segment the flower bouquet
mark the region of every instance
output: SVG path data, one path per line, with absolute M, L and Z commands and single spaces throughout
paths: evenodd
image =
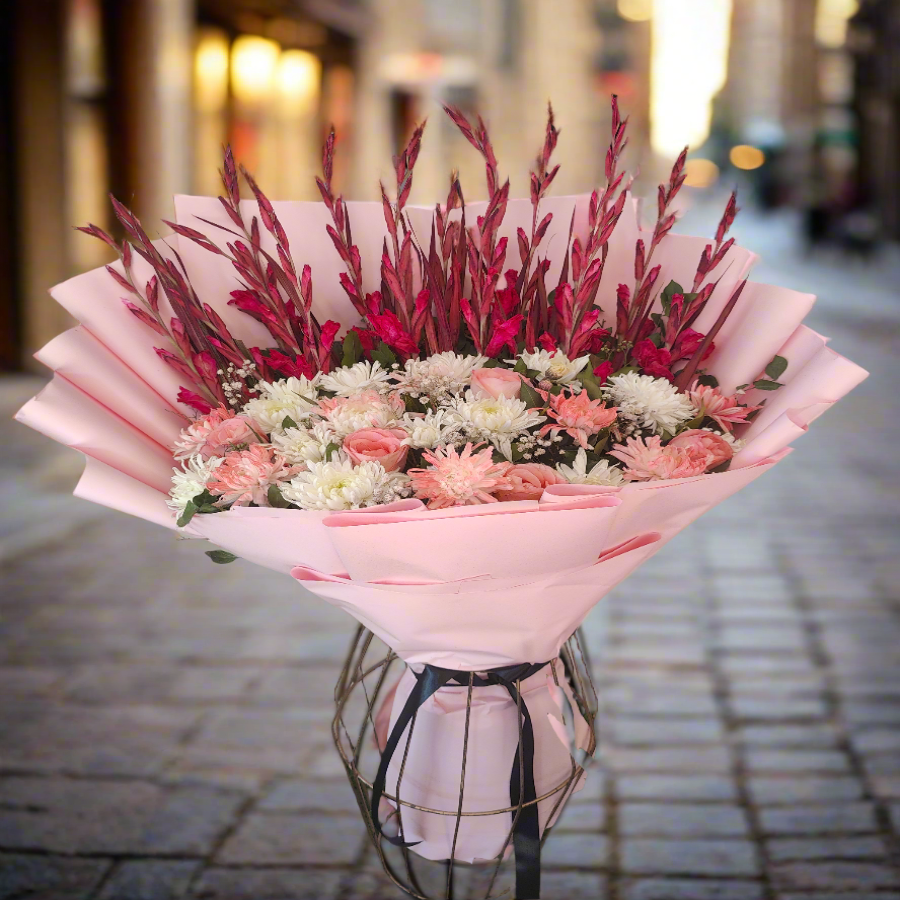
M 727 236 L 738 209 L 732 194 L 713 240 L 674 235 L 674 202 L 684 181 L 686 149 L 658 191 L 655 224 L 643 228 L 620 161 L 628 128 L 614 99 L 604 187 L 586 196 L 550 197 L 558 132 L 551 109 L 526 200 L 510 199 L 485 126 L 448 107 L 446 112 L 485 161 L 488 201 L 467 203 L 454 175 L 445 203 L 423 208 L 408 203 L 423 127 L 395 159 L 396 189 L 379 203 L 353 203 L 336 194 L 332 182 L 334 134 L 326 141 L 320 203 L 270 203 L 248 172 L 240 170 L 253 199 L 241 199 L 238 168 L 226 150 L 221 198 L 176 196 L 172 236 L 152 242 L 131 211 L 113 200 L 125 238 L 120 244 L 93 224 L 81 229 L 109 244 L 119 261 L 56 286 L 52 295 L 82 323 L 36 354 L 56 376 L 17 418 L 87 455 L 78 495 L 219 545 L 207 555 L 220 564 L 239 556 L 290 574 L 314 594 L 347 610 L 408 666 L 383 712 L 380 762 L 365 815 L 380 839 L 383 819 L 400 812 L 388 838 L 428 858 L 473 861 L 502 856 L 509 842 L 511 807 L 520 899 L 539 896 L 540 840 L 561 799 L 546 796 L 590 742 L 568 679 L 556 671 L 561 647 L 604 595 L 690 522 L 776 465 L 811 422 L 867 375 L 801 323 L 815 298 L 747 280 L 754 257 Z M 462 722 L 471 748 L 460 787 Z

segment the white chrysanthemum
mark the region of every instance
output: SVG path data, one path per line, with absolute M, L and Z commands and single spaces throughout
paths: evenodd
M 620 419 L 632 420 L 642 428 L 651 430 L 657 434 L 674 434 L 679 426 L 697 415 L 697 410 L 686 395 L 681 393 L 667 380 L 633 372 L 610 376 L 604 389 L 604 395 L 609 402 L 617 407 Z
M 724 440 L 730 445 L 735 453 L 739 452 L 747 444 L 746 440 L 739 439 L 731 432 L 722 432 L 709 428 L 705 428 L 701 430 L 713 432 Z
M 334 458 L 329 462 L 313 462 L 308 464 L 308 470 L 297 475 L 281 487 L 283 497 L 304 509 L 313 510 L 344 510 L 390 502 L 408 493 L 409 477 L 398 473 L 387 473 L 379 462 L 366 462 L 356 466 L 347 458 Z
M 282 433 L 276 433 L 272 435 L 272 443 L 290 465 L 301 465 L 325 460 L 329 444 L 340 444 L 340 439 L 327 423 L 320 422 L 309 428 L 288 428 Z
M 448 351 L 430 356 L 424 360 L 414 359 L 407 360 L 403 370 L 394 374 L 398 389 L 402 393 L 417 396 L 424 396 L 437 400 L 449 394 L 459 393 L 469 385 L 473 369 L 483 366 L 487 359 L 483 356 L 465 356 Z
M 611 464 L 606 460 L 601 460 L 594 465 L 589 472 L 587 468 L 587 455 L 585 450 L 580 448 L 572 465 L 558 464 L 557 471 L 570 483 L 603 486 L 617 486 L 624 483 L 624 477 L 620 467 Z
M 389 387 L 386 383 L 393 373 L 384 369 L 379 362 L 360 361 L 351 366 L 335 369 L 330 373 L 319 377 L 319 388 L 333 393 L 338 396 L 348 397 L 355 393 L 372 388 L 383 391 Z
M 337 435 L 341 439 L 361 429 L 394 427 L 405 409 L 401 398 L 379 394 L 376 390 L 369 389 L 349 397 L 339 397 L 323 399 L 316 408 L 316 415 L 325 419 Z
M 310 380 L 303 376 L 271 383 L 260 381 L 257 386 L 261 393 L 259 397 L 249 401 L 242 410 L 243 414 L 249 416 L 267 433 L 279 433 L 283 430 L 282 423 L 287 416 L 298 424 L 307 416 L 316 403 L 317 397 L 317 379 Z
M 527 404 L 522 400 L 500 396 L 496 398 L 478 396 L 469 389 L 463 398 L 455 399 L 449 409 L 449 422 L 459 422 L 470 440 L 484 440 L 489 442 L 502 452 L 507 459 L 512 459 L 511 441 L 517 436 L 544 421 L 545 417 L 533 410 L 528 409 Z
M 181 468 L 173 468 L 172 484 L 167 501 L 167 505 L 180 515 L 184 510 L 187 503 L 195 497 L 204 491 L 212 473 L 225 459 L 221 457 L 213 457 L 204 461 L 200 456 L 194 456 L 183 462 Z
M 529 369 L 538 372 L 541 379 L 547 379 L 556 383 L 565 384 L 572 382 L 588 363 L 590 359 L 589 355 L 570 360 L 565 354 L 558 350 L 552 353 L 543 349 L 530 353 L 525 351 L 519 355 Z
M 449 443 L 448 439 L 450 432 L 459 430 L 459 424 L 457 419 L 452 419 L 447 409 L 439 409 L 435 411 L 429 411 L 424 415 L 405 414 L 399 425 L 409 435 L 401 442 L 415 449 L 433 449 L 440 445 Z

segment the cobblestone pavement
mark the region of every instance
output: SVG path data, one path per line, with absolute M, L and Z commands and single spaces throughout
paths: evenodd
M 750 222 L 747 243 L 771 254 L 767 277 L 817 289 L 824 295 L 811 322 L 843 352 L 871 368 L 873 377 L 821 421 L 782 466 L 682 534 L 592 615 L 587 626 L 602 692 L 602 767 L 571 805 L 545 848 L 545 897 L 551 900 L 884 900 L 900 898 L 900 631 L 895 468 L 900 405 L 893 375 L 900 315 L 889 266 L 863 267 L 828 260 L 815 269 L 784 254 L 782 227 Z M 299 591 L 289 580 L 240 562 L 224 568 L 209 564 L 197 544 L 69 497 L 79 459 L 5 419 L 37 382 L 22 379 L 3 384 L 3 498 L 8 507 L 0 532 L 0 898 L 40 900 L 373 900 L 398 896 L 379 874 L 329 738 L 330 694 L 352 627 L 348 618 Z

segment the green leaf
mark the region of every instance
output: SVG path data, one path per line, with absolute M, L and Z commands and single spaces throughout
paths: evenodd
M 206 551 L 204 552 L 215 564 L 227 564 L 235 561 L 238 557 L 230 552 L 219 549 Z
M 739 392 L 740 391 L 745 391 L 749 386 L 748 382 L 744 384 L 738 385 L 735 390 Z
M 578 378 L 581 382 L 585 391 L 586 391 L 590 400 L 597 400 L 603 398 L 602 390 L 600 385 L 593 374 L 592 370 L 586 368 L 579 374 Z
M 382 341 L 372 353 L 373 360 L 379 362 L 385 370 L 390 370 L 397 361 L 396 356 L 387 344 Z
M 325 461 L 330 462 L 332 457 L 334 453 L 340 450 L 340 445 L 332 442 L 327 445 L 325 451 Z
M 351 366 L 358 362 L 362 354 L 362 348 L 359 336 L 356 331 L 351 330 L 347 334 L 342 343 L 342 366 Z
M 527 408 L 532 409 L 542 409 L 544 406 L 544 401 L 534 388 L 528 383 L 523 381 L 520 391 L 520 399 L 526 403 Z
M 298 427 L 295 421 L 289 416 L 285 416 L 282 422 L 282 429 L 294 428 Z
M 720 473 L 724 472 L 728 470 L 731 464 L 732 460 L 728 459 L 715 468 L 708 470 L 709 473 Z
M 185 527 L 191 520 L 198 510 L 198 509 L 193 500 L 189 500 L 185 506 L 183 511 L 176 523 L 178 527 Z
M 283 496 L 279 488 L 274 484 L 269 486 L 267 493 L 267 498 L 271 507 L 276 508 L 289 508 L 291 505 Z
M 610 435 L 608 432 L 601 438 L 594 443 L 594 453 L 599 455 L 602 454 L 609 442 Z M 596 463 L 599 459 L 593 459 L 589 462 Z
M 698 384 L 717 388 L 719 385 L 718 379 L 715 376 L 703 373 L 697 378 Z
M 527 365 L 523 359 L 519 358 L 516 362 L 512 370 L 517 373 L 522 375 L 526 374 L 527 369 Z
M 684 294 L 682 286 L 673 280 L 669 282 L 663 290 L 661 296 L 662 310 L 667 317 L 670 311 L 672 299 L 675 294 Z
M 657 331 L 650 335 L 650 340 L 658 349 L 663 347 L 665 342 L 663 334 Z
M 781 383 L 771 380 L 761 379 L 753 382 L 753 387 L 760 390 L 767 391 L 773 391 L 783 386 Z
M 690 430 L 700 428 L 705 417 L 706 416 L 700 415 L 685 423 L 681 430 Z
M 784 372 L 788 365 L 787 359 L 781 356 L 776 355 L 769 364 L 765 367 L 765 374 L 775 382 Z
M 485 368 L 504 367 L 500 360 L 496 359 L 489 359 L 481 365 Z

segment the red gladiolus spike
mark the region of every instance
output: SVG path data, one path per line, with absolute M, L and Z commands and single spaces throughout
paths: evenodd
M 600 385 L 604 384 L 613 371 L 613 363 L 608 360 L 602 362 L 593 369 L 593 374 Z
M 524 318 L 520 313 L 503 322 L 495 325 L 488 343 L 483 353 L 490 358 L 494 358 L 506 346 L 510 348 L 510 352 L 515 356 L 516 350 L 516 340 Z
M 554 353 L 558 348 L 557 342 L 551 335 L 545 332 L 539 336 L 538 341 L 542 348 L 543 349 L 550 353 Z
M 628 286 L 624 284 L 619 284 L 616 293 L 617 300 L 616 321 L 616 331 L 618 335 L 624 336 L 628 328 L 628 315 L 630 295 L 630 290 Z
M 214 407 L 198 394 L 184 387 L 180 387 L 176 400 L 190 407 L 202 415 L 208 414 Z
M 130 301 L 123 299 L 122 301 L 127 308 L 143 323 L 149 327 L 158 334 L 164 337 L 169 336 L 165 329 L 146 311 Z

